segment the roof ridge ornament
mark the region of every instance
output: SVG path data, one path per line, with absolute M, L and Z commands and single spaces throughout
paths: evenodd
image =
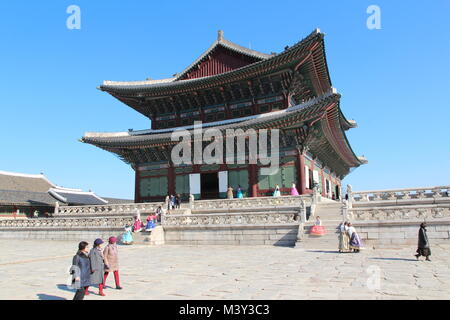
M 219 42 L 224 40 L 224 34 L 223 30 L 218 30 L 217 41 L 219 41 Z

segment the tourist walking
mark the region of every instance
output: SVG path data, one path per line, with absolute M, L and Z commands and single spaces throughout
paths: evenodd
M 130 245 L 133 243 L 132 230 L 132 229 L 131 225 L 127 224 L 125 227 L 125 231 L 122 237 L 121 241 L 123 244 Z
M 79 243 L 77 252 L 73 258 L 72 263 L 73 268 L 77 268 L 77 271 L 73 270 L 72 269 L 71 274 L 75 274 L 75 277 L 72 282 L 73 284 L 74 282 L 77 289 L 73 300 L 83 300 L 86 292 L 90 284 L 90 277 L 91 271 L 90 264 L 90 260 L 88 256 L 88 243 L 84 241 Z
M 426 230 L 426 223 L 424 222 L 425 223 L 421 223 L 420 228 L 418 234 L 418 245 L 417 254 L 415 255 L 418 261 L 420 256 L 424 256 L 426 257 L 426 261 L 431 261 L 429 257 L 431 255 L 431 251 L 429 242 Z
M 291 195 L 294 196 L 298 196 L 299 194 L 299 193 L 296 187 L 295 183 L 292 183 L 291 191 Z
M 244 198 L 244 197 L 242 189 L 240 185 L 238 185 L 237 191 L 236 195 L 238 199 Z
M 275 185 L 275 190 L 273 194 L 273 197 L 280 197 L 281 195 L 280 188 L 278 184 Z
M 342 222 L 339 228 L 340 233 L 339 234 L 339 251 L 340 253 L 344 252 L 348 252 L 350 250 L 349 246 L 349 242 L 350 240 L 347 231 L 348 229 L 347 222 Z
M 99 285 L 99 296 L 105 296 L 103 289 L 104 278 L 105 268 L 105 264 L 101 246 L 103 243 L 102 239 L 99 238 L 94 241 L 94 247 L 90 250 L 89 257 L 91 265 L 90 285 Z M 88 290 L 88 286 L 85 291 L 85 295 L 89 294 Z
M 349 246 L 352 251 L 353 249 L 353 252 L 360 252 L 360 250 L 363 246 L 361 239 L 357 233 L 356 230 L 350 222 L 348 224 L 348 230 L 347 230 L 350 240 Z
M 227 190 L 227 199 L 233 199 L 233 189 L 230 185 Z
M 116 289 L 123 289 L 120 285 L 119 272 L 118 253 L 118 249 L 116 244 L 117 240 L 116 237 L 110 237 L 108 241 L 110 243 L 103 249 L 103 254 L 105 265 L 104 281 L 103 286 L 104 287 L 106 286 L 106 282 L 109 272 L 113 272 L 116 286 Z

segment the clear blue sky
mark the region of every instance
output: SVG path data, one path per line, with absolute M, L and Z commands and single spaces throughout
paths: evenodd
M 369 164 L 356 169 L 343 182 L 353 184 L 354 190 L 441 185 L 450 185 L 450 136 L 449 132 L 450 106 L 448 94 L 450 90 L 450 1 L 439 0 L 429 1 L 299 1 L 113 1 L 109 0 L 33 1 L 0 1 L 0 117 L 0 170 L 34 173 L 43 172 L 58 185 L 93 190 L 103 196 L 132 198 L 134 193 L 134 171 L 111 153 L 77 141 L 87 131 L 125 131 L 129 128 L 148 129 L 150 120 L 96 88 L 104 80 L 136 80 L 165 78 L 184 69 L 216 39 L 217 29 L 223 29 L 226 39 L 262 52 L 281 52 L 286 45 L 292 45 L 318 27 L 326 34 L 326 52 L 333 86 L 342 94 L 342 109 L 347 118 L 357 120 L 359 127 L 348 132 L 348 138 L 356 154 L 367 156 Z M 373 3 L 381 8 L 381 30 L 370 30 L 366 27 L 367 7 Z M 73 3 L 81 8 L 81 30 L 66 29 L 67 7 Z

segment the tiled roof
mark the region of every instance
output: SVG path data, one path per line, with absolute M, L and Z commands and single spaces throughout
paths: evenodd
M 76 189 L 52 188 L 47 191 L 51 195 L 56 199 L 66 204 L 73 205 L 102 205 L 108 203 L 107 201 L 99 197 L 93 192 L 86 192 Z
M 50 195 L 46 192 L 33 192 L 27 191 L 5 190 L 0 190 L 0 204 L 9 205 L 19 205 L 42 206 L 54 206 L 57 201 Z
M 208 123 L 203 127 L 208 127 L 208 125 L 214 125 L 214 128 L 220 130 L 252 127 L 258 124 L 267 122 L 292 116 L 298 113 L 302 113 L 311 108 L 316 108 L 321 106 L 327 101 L 331 99 L 338 99 L 340 95 L 336 93 L 335 89 L 334 89 L 326 94 L 306 102 L 283 110 L 237 119 L 232 119 L 236 121 L 228 123 Z M 137 134 L 138 132 L 118 134 L 114 133 L 110 134 L 106 133 L 90 133 L 85 135 L 81 140 L 83 142 L 93 144 L 99 146 L 104 146 L 115 147 L 127 145 L 139 145 L 146 142 L 153 141 L 159 141 L 170 140 L 173 132 L 182 129 L 192 130 L 195 126 L 190 126 L 185 128 L 173 128 L 162 130 L 144 130 L 142 135 Z
M 100 197 L 103 199 L 109 202 L 107 203 L 110 204 L 119 204 L 134 203 L 134 200 L 128 199 L 111 198 L 107 197 Z
M 0 171 L 0 190 L 20 191 L 41 192 L 47 192 L 51 188 L 56 186 L 48 180 L 45 176 L 41 174 L 37 175 L 16 173 L 10 172 Z
M 268 55 L 260 53 L 260 61 L 228 72 L 215 75 L 198 78 L 175 81 L 187 72 L 209 53 L 209 50 L 220 44 L 215 42 L 209 49 L 192 64 L 182 72 L 175 77 L 164 81 L 157 82 L 153 80 L 125 82 L 126 81 L 104 81 L 99 89 L 105 91 L 117 93 L 122 92 L 131 92 L 145 90 L 157 91 L 164 90 L 180 89 L 189 86 L 201 86 L 205 81 L 212 85 L 216 82 L 220 83 L 232 80 L 240 75 L 251 76 L 255 75 L 272 68 L 278 68 L 286 64 L 291 64 L 293 59 L 300 57 L 299 53 L 303 52 L 308 43 L 316 38 L 323 39 L 324 34 L 317 29 L 297 43 L 278 54 L 272 55 Z M 225 40 L 221 40 L 220 45 L 231 47 L 231 42 Z M 243 47 L 238 48 L 236 44 L 232 44 L 236 51 L 244 49 L 254 51 Z M 328 70 L 326 70 L 326 76 L 329 80 Z

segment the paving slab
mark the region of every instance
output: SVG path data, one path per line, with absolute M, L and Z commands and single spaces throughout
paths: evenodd
M 122 290 L 116 290 L 113 277 L 109 276 L 104 298 L 99 296 L 97 288 L 92 287 L 86 300 L 150 299 L 188 300 L 201 299 L 285 299 L 289 300 L 310 299 L 342 299 L 346 300 L 375 299 L 450 299 L 450 246 L 437 246 L 432 248 L 432 262 L 418 261 L 414 258 L 415 247 L 400 247 L 396 249 L 367 249 L 358 254 L 340 254 L 334 250 L 288 248 L 271 246 L 234 246 L 226 245 L 204 246 L 185 246 L 179 245 L 161 246 L 133 245 L 119 247 L 119 261 Z M 51 300 L 73 299 L 74 291 L 66 286 L 69 276 L 67 272 L 79 243 L 73 241 L 23 240 L 0 240 L 0 299 Z

